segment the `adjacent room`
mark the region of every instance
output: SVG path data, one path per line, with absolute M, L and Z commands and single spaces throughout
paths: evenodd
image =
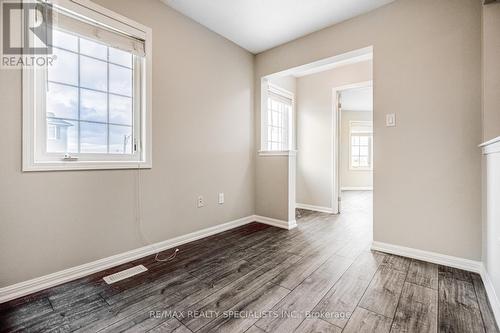
M 2 112 L 0 177 L 0 332 L 245 332 L 250 333 L 381 332 L 500 332 L 500 0 L 343 0 L 315 1 L 285 0 L 1 0 L 0 108 Z

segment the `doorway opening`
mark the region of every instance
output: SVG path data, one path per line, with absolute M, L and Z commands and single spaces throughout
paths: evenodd
M 349 195 L 351 203 L 355 203 L 355 194 L 364 191 L 373 191 L 373 158 L 374 154 L 373 143 L 373 83 L 371 80 L 333 88 L 334 135 L 334 171 L 332 188 L 334 189 L 332 196 L 335 204 L 334 209 L 339 214 L 342 210 L 342 200 L 345 195 Z
M 372 225 L 371 208 L 372 199 L 373 145 L 372 117 L 373 111 L 372 98 L 367 105 L 355 105 L 367 101 L 360 101 L 368 91 L 372 97 L 373 65 L 373 48 L 370 46 L 261 77 L 260 104 L 260 133 L 261 141 L 258 162 L 258 175 L 262 185 L 262 196 L 268 199 L 261 206 L 287 224 L 289 229 L 295 227 L 297 209 L 313 211 L 317 213 L 338 214 L 342 211 L 341 199 L 349 193 L 355 194 L 357 189 L 369 192 L 364 201 L 369 202 L 370 210 L 370 225 Z M 350 182 L 349 175 L 341 172 L 343 159 L 347 162 L 351 173 L 369 175 L 370 182 L 363 184 Z M 370 120 L 354 119 L 348 122 L 348 129 L 342 128 L 342 119 L 348 119 L 347 112 L 357 115 L 370 113 Z M 347 146 L 348 152 L 341 153 L 343 143 L 353 143 Z M 349 134 L 348 138 L 341 137 L 344 132 Z M 271 211 L 270 201 L 276 203 Z M 343 108 L 347 115 L 343 117 Z

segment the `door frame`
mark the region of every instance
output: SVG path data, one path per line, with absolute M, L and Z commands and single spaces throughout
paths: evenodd
M 331 207 L 334 214 L 339 214 L 341 209 L 339 201 L 341 190 L 341 177 L 340 173 L 341 153 L 341 112 L 339 112 L 339 97 L 342 92 L 343 91 L 357 88 L 372 87 L 373 90 L 373 80 L 368 81 L 364 81 L 346 85 L 334 87 L 332 90 L 332 135 L 331 140 L 333 149 L 332 158 L 332 168 L 333 172 L 332 179 L 332 198 Z M 373 115 L 374 110 L 372 112 Z

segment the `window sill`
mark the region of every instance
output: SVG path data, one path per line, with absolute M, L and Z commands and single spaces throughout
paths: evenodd
M 349 170 L 352 171 L 373 171 L 373 168 L 354 168 L 350 167 Z
M 52 171 L 64 171 L 87 170 L 113 170 L 136 169 L 151 169 L 153 165 L 149 162 L 139 162 L 117 161 L 113 161 L 105 162 L 101 161 L 97 162 L 87 161 L 76 161 L 66 162 L 63 161 L 59 162 L 42 162 L 28 163 L 23 165 L 23 172 Z
M 261 156 L 296 156 L 297 152 L 297 150 L 276 151 L 274 151 L 260 150 L 262 151 L 258 151 L 258 155 Z

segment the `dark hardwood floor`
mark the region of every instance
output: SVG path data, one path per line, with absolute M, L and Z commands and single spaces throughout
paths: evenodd
M 370 251 L 371 225 L 371 192 L 349 192 L 344 195 L 344 212 L 338 216 L 299 210 L 298 228 L 289 231 L 254 223 L 182 246 L 176 258 L 168 263 L 156 262 L 152 256 L 32 295 L 0 305 L 0 332 L 232 332 L 485 332 L 498 332 L 480 277 L 475 274 L 406 258 Z M 147 272 L 111 285 L 105 283 L 101 277 L 142 263 L 147 268 Z

